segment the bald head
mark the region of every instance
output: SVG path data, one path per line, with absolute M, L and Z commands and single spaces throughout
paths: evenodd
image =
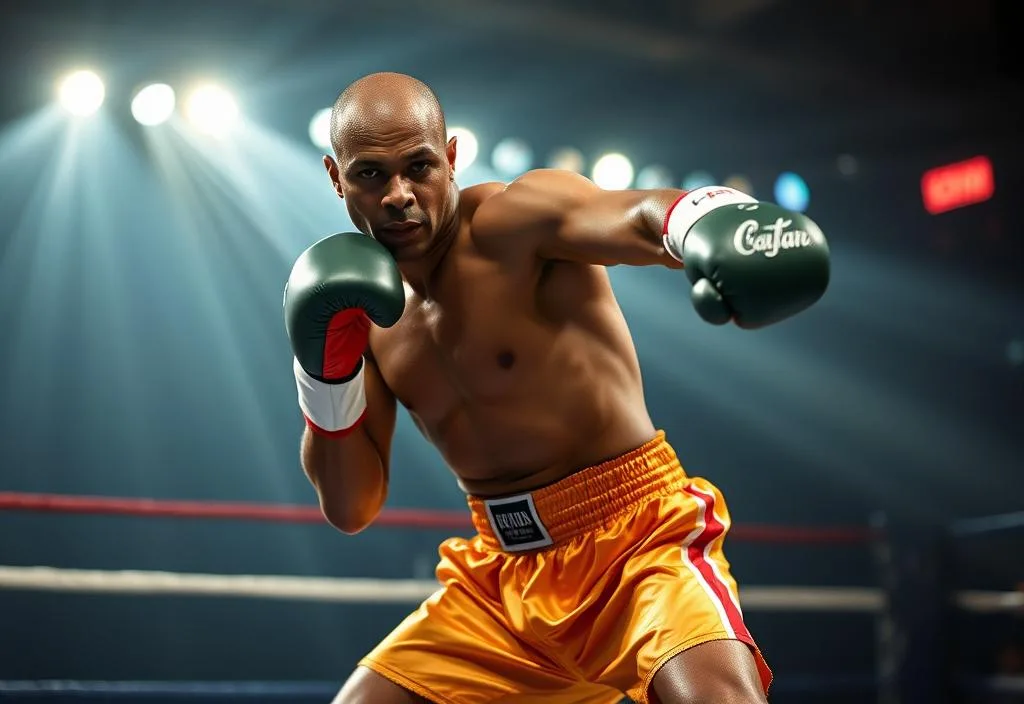
M 333 105 L 331 120 L 331 143 L 336 154 L 340 155 L 344 152 L 347 141 L 351 138 L 372 138 L 374 134 L 397 126 L 421 129 L 427 137 L 439 139 L 438 144 L 443 145 L 446 140 L 445 119 L 439 101 L 431 89 L 424 83 L 406 74 L 387 72 L 369 74 L 357 80 L 343 90 Z

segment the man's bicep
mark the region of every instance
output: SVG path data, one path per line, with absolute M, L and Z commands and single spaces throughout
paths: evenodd
M 367 354 L 364 359 L 364 382 L 367 404 L 363 426 L 368 437 L 377 449 L 386 478 L 389 474 L 389 465 L 392 441 L 396 424 L 396 398 L 386 383 L 371 355 Z

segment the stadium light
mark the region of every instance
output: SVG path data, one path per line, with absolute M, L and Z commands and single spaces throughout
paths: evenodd
M 620 190 L 628 188 L 633 181 L 634 171 L 631 161 L 621 153 L 609 153 L 603 155 L 595 162 L 592 172 L 592 179 L 596 185 L 603 189 L 610 190 Z
M 754 190 L 750 179 L 743 175 L 739 174 L 734 174 L 725 179 L 722 185 L 736 190 L 748 195 L 754 196 Z
M 697 170 L 688 174 L 684 179 L 682 185 L 682 190 L 689 191 L 708 186 L 716 185 L 715 177 L 708 172 L 701 170 Z
M 474 163 L 477 157 L 479 146 L 477 139 L 473 132 L 467 128 L 457 126 L 449 129 L 448 134 L 449 139 L 453 136 L 457 138 L 457 147 L 455 167 L 457 173 L 466 169 Z
M 809 202 L 809 189 L 804 179 L 794 172 L 782 172 L 776 180 L 774 191 L 776 202 L 781 206 L 801 213 L 807 209 Z
M 553 151 L 549 157 L 547 164 L 549 168 L 572 171 L 576 173 L 582 174 L 585 168 L 585 159 L 583 154 L 579 150 L 572 147 L 562 147 Z
M 74 115 L 83 117 L 95 113 L 104 102 L 105 94 L 105 88 L 103 82 L 96 73 L 89 70 L 80 70 L 72 73 L 61 81 L 58 91 L 59 100 L 64 109 Z
M 197 129 L 212 136 L 222 136 L 237 123 L 239 116 L 238 106 L 232 95 L 220 86 L 208 84 L 199 87 L 191 94 L 186 106 L 186 114 L 188 118 Z
M 531 167 L 533 162 L 533 152 L 527 143 L 520 139 L 514 138 L 507 138 L 500 141 L 495 147 L 491 156 L 492 166 L 501 176 L 514 178 L 521 175 Z
M 656 164 L 651 164 L 642 168 L 638 173 L 636 179 L 636 187 L 639 189 L 650 189 L 669 188 L 674 185 L 674 180 L 672 174 L 667 167 Z
M 155 126 L 166 122 L 171 116 L 174 110 L 176 102 L 175 92 L 172 87 L 166 84 L 158 83 L 147 85 L 137 92 L 131 103 L 131 111 L 133 116 L 139 124 L 146 126 Z
M 330 131 L 330 124 L 332 109 L 329 107 L 317 111 L 312 118 L 309 125 L 308 133 L 311 141 L 318 149 L 330 151 L 332 149 Z

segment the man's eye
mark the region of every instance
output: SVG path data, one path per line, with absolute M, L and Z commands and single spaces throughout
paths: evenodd
M 426 161 L 419 161 L 412 164 L 410 168 L 413 173 L 421 173 L 427 170 L 430 164 Z
M 360 178 L 369 180 L 375 178 L 379 175 L 379 171 L 377 169 L 367 168 L 369 169 L 364 169 L 358 172 L 357 175 Z

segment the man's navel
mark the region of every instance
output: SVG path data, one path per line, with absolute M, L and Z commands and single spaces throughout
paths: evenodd
M 513 352 L 506 350 L 499 353 L 497 358 L 498 364 L 502 369 L 511 369 L 515 363 L 515 356 Z

